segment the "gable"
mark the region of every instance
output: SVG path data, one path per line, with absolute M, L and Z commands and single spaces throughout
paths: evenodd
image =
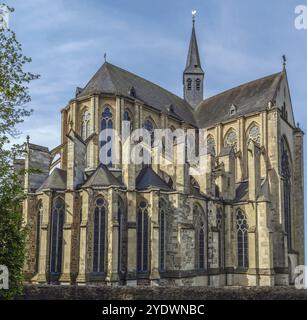
M 288 122 L 291 126 L 295 127 L 295 121 L 294 117 L 292 104 L 291 97 L 287 75 L 286 71 L 283 71 L 283 76 L 277 89 L 276 94 L 276 99 L 275 97 L 277 107 L 282 111 L 282 116 L 284 112 L 285 109 L 286 113 L 287 117 L 286 117 Z

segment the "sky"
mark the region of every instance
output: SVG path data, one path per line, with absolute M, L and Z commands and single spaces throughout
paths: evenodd
M 60 111 L 74 95 L 77 86 L 84 87 L 104 61 L 104 54 L 107 53 L 107 61 L 146 78 L 182 97 L 182 73 L 185 65 L 191 30 L 191 10 L 197 10 L 196 27 L 198 42 L 203 68 L 205 72 L 205 96 L 208 97 L 243 83 L 280 71 L 282 67 L 282 55 L 286 53 L 288 75 L 295 117 L 301 128 L 307 133 L 307 58 L 307 30 L 296 30 L 294 22 L 296 17 L 295 8 L 299 5 L 307 5 L 307 0 L 172 0 L 157 0 L 153 1 L 133 0 L 14 0 L 5 2 L 16 9 L 10 17 L 10 28 L 14 30 L 25 54 L 33 59 L 29 70 L 42 76 L 29 87 L 32 100 L 29 107 L 34 108 L 34 114 L 19 127 L 21 133 L 19 141 L 24 141 L 26 135 L 30 134 L 31 142 L 53 148 L 60 144 Z M 307 165 L 307 160 L 305 155 L 305 170 Z

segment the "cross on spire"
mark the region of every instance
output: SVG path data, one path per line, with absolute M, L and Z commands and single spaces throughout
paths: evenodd
M 195 24 L 195 17 L 197 12 L 198 11 L 194 10 L 192 12 L 192 17 L 193 27 Z
M 282 56 L 283 60 L 283 67 L 285 68 L 287 63 L 287 59 L 285 54 Z

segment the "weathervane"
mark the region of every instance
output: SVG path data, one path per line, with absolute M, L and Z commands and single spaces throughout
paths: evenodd
M 285 68 L 286 67 L 287 59 L 285 54 L 282 56 L 283 60 L 283 67 Z
M 192 10 L 192 16 L 193 26 L 195 22 L 195 18 L 197 11 L 196 10 Z

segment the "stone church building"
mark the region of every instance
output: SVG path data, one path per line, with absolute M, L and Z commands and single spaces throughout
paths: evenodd
M 295 123 L 287 78 L 286 66 L 279 72 L 239 86 L 209 98 L 204 98 L 205 74 L 200 60 L 194 20 L 186 65 L 183 75 L 183 99 L 149 81 L 109 63 L 105 62 L 84 88 L 77 88 L 74 96 L 61 112 L 61 144 L 52 150 L 29 142 L 29 138 L 25 145 L 25 159 L 15 160 L 16 169 L 39 169 L 26 172 L 22 178 L 26 194 L 23 206 L 24 221 L 28 228 L 27 255 L 25 271 L 27 281 L 35 283 L 131 285 L 262 286 L 288 285 L 293 283 L 293 271 L 296 266 L 304 263 L 304 227 L 303 132 Z M 157 128 L 207 130 L 207 136 L 202 138 L 208 152 L 199 155 L 208 168 L 205 173 L 195 176 L 189 174 L 189 162 L 145 165 L 118 163 L 101 164 L 100 149 L 111 137 L 104 137 L 99 133 L 106 128 L 112 128 L 121 134 L 123 120 L 130 120 L 131 129 L 145 128 L 151 132 Z M 118 152 L 121 159 L 122 145 Z M 107 153 L 116 152 L 110 148 Z M 173 143 L 176 150 L 176 138 Z

